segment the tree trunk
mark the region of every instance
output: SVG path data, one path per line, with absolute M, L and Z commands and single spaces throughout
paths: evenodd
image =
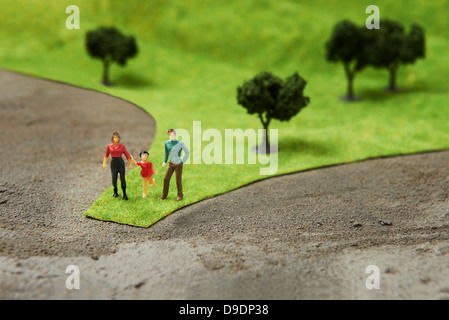
M 263 149 L 264 153 L 269 154 L 270 152 L 269 136 L 268 133 L 268 121 L 265 126 L 264 124 L 264 145 L 262 146 L 264 150 Z
M 389 85 L 387 88 L 387 90 L 396 92 L 398 89 L 396 83 L 396 79 L 397 71 L 398 67 L 394 65 L 389 68 Z
M 354 75 L 351 73 L 352 74 L 348 75 L 348 91 L 347 96 L 348 100 L 353 100 L 354 98 L 353 89 L 353 85 Z
M 268 120 L 264 121 L 262 116 L 263 115 L 259 114 L 262 124 L 264 128 L 264 133 L 263 142 L 255 148 L 255 149 L 257 153 L 266 154 L 270 154 L 270 148 L 268 131 L 268 127 L 271 120 L 272 119 L 266 119 Z
M 109 60 L 110 59 L 106 58 L 103 61 L 103 79 L 102 84 L 106 86 L 109 86 Z
M 350 70 L 350 67 L 348 63 L 345 63 L 344 65 L 347 78 L 348 81 L 347 96 L 343 97 L 343 100 L 349 101 L 353 101 L 358 99 L 354 96 L 353 84 L 354 82 L 355 72 Z

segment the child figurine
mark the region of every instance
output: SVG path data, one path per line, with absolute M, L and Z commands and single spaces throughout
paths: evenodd
M 150 183 L 152 187 L 154 187 L 156 182 L 152 175 L 158 173 L 155 169 L 152 163 L 148 161 L 149 155 L 148 151 L 143 151 L 139 153 L 142 160 L 142 161 L 136 163 L 142 168 L 141 173 L 141 175 L 143 179 L 143 193 L 142 197 L 145 198 L 147 197 L 147 183 Z

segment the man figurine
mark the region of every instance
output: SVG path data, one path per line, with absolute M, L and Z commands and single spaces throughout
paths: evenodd
M 168 168 L 165 175 L 164 180 L 163 193 L 160 199 L 164 200 L 168 196 L 170 180 L 174 171 L 176 174 L 176 180 L 178 196 L 177 197 L 177 201 L 181 201 L 183 199 L 182 186 L 182 173 L 183 163 L 186 162 L 190 154 L 188 149 L 184 143 L 176 139 L 176 133 L 174 129 L 169 129 L 167 133 L 170 139 L 165 142 L 165 152 L 164 161 L 161 167 L 166 167 L 168 158 L 170 158 L 170 162 L 168 164 Z M 185 152 L 183 159 L 180 158 L 182 149 Z

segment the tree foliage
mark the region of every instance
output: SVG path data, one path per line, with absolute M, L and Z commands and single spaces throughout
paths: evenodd
M 284 81 L 280 78 L 268 72 L 261 72 L 252 79 L 237 88 L 237 102 L 244 107 L 249 114 L 258 114 L 261 119 L 264 126 L 269 123 L 272 119 L 277 119 L 283 121 L 288 121 L 310 102 L 310 98 L 304 96 L 303 91 L 306 85 L 306 81 L 296 72 Z
M 354 100 L 353 83 L 355 75 L 369 64 L 368 58 L 366 52 L 367 42 L 368 40 L 362 29 L 346 19 L 336 24 L 333 30 L 330 38 L 326 43 L 325 47 L 326 51 L 326 59 L 331 62 L 342 62 L 348 82 L 348 89 L 345 99 L 350 100 Z
M 245 82 L 237 88 L 237 102 L 244 107 L 249 114 L 257 114 L 262 123 L 266 131 L 272 119 L 277 119 L 281 121 L 287 121 L 300 112 L 305 107 L 309 104 L 311 98 L 304 96 L 303 92 L 307 82 L 296 72 L 284 81 L 280 78 L 268 72 L 261 72 L 252 79 Z M 266 135 L 265 147 L 269 147 L 268 137 Z
M 125 66 L 128 59 L 137 55 L 138 50 L 135 38 L 132 36 L 128 36 L 124 35 L 114 27 L 101 27 L 95 30 L 87 32 L 86 39 L 86 47 L 88 52 L 92 57 L 101 59 L 104 65 L 103 82 L 104 84 L 108 84 L 108 70 L 110 63 L 115 62 L 122 66 Z
M 373 33 L 372 49 L 370 57 L 370 64 L 376 68 L 386 68 L 389 72 L 389 86 L 386 88 L 393 91 L 398 91 L 396 81 L 397 72 L 400 65 L 415 63 L 417 59 L 425 57 L 425 40 L 424 29 L 417 24 L 413 24 L 408 35 L 404 27 L 400 22 L 386 19 L 381 21 L 381 28 Z

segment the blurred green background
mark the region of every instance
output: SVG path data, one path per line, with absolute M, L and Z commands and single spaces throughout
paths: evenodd
M 157 132 L 150 150 L 150 159 L 159 171 L 156 189 L 150 189 L 150 199 L 141 199 L 141 178 L 138 170 L 133 170 L 127 177 L 130 201 L 126 203 L 112 200 L 110 187 L 85 214 L 95 218 L 142 226 L 148 226 L 180 207 L 266 177 L 259 175 L 259 165 L 187 165 L 183 171 L 184 198 L 182 202 L 156 200 L 161 195 L 164 170 L 160 167 L 163 157 L 163 145 L 168 127 L 192 129 L 192 121 L 202 120 L 202 129 L 217 128 L 222 132 L 226 129 L 262 128 L 258 116 L 250 115 L 236 102 L 236 87 L 261 71 L 269 71 L 284 78 L 296 71 L 308 81 L 305 92 L 312 102 L 289 122 L 272 121 L 270 128 L 279 130 L 279 174 L 376 157 L 449 148 L 449 86 L 447 82 L 449 74 L 449 21 L 447 17 L 448 0 L 372 1 L 348 0 L 275 0 L 190 0 L 129 1 L 107 0 L 75 1 L 55 0 L 2 0 L 0 7 L 0 67 L 108 93 L 132 101 L 150 113 L 157 121 Z M 348 19 L 362 26 L 368 16 L 365 12 L 366 6 L 379 5 L 381 17 L 402 21 L 407 30 L 415 22 L 425 27 L 427 44 L 426 59 L 399 69 L 398 84 L 402 91 L 396 94 L 382 90 L 388 83 L 387 71 L 368 68 L 355 77 L 355 93 L 363 100 L 350 104 L 339 99 L 346 93 L 346 82 L 342 65 L 328 63 L 325 58 L 325 44 L 337 22 Z M 110 71 L 111 88 L 101 85 L 102 63 L 90 58 L 85 48 L 85 33 L 100 26 L 114 26 L 124 33 L 136 37 L 140 53 L 123 68 L 113 64 Z M 77 5 L 80 10 L 81 30 L 68 30 L 65 25 L 67 5 Z M 170 107 L 177 111 L 177 122 L 172 121 Z M 172 179 L 170 195 L 176 194 L 174 179 Z

